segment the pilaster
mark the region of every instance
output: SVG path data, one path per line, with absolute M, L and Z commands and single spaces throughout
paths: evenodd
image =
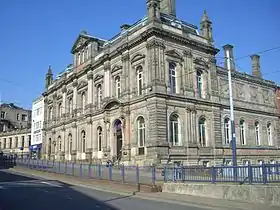
M 130 65 L 129 61 L 130 57 L 128 52 L 127 52 L 122 55 L 122 64 L 123 68 L 122 75 L 120 79 L 121 79 L 121 87 L 122 97 L 128 97 L 130 91 L 129 82 L 130 69 Z
M 87 119 L 87 125 L 86 140 L 86 159 L 90 161 L 91 161 L 92 157 L 93 147 L 92 142 L 93 144 L 93 134 L 92 123 L 92 119 Z

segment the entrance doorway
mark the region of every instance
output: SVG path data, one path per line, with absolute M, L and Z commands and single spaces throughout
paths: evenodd
M 115 128 L 116 146 L 117 156 L 117 160 L 120 161 L 122 156 L 122 148 L 123 144 L 122 129 L 122 122 L 120 120 L 116 120 L 114 127 Z

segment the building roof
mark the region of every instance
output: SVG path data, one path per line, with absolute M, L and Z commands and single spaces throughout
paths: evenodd
M 4 104 L 0 104 L 0 107 L 5 108 L 18 109 L 24 109 L 22 108 L 17 106 L 13 103 L 2 103 Z

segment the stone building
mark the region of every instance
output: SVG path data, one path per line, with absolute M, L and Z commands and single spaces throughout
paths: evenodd
M 31 144 L 31 129 L 29 128 L 24 128 L 26 129 L 15 130 L 7 132 L 4 132 L 0 133 L 0 151 L 7 155 L 11 155 L 18 154 L 16 155 L 21 156 L 23 155 L 25 157 L 29 155 L 29 148 Z
M 230 142 L 231 142 L 229 112 L 228 70 L 216 65 L 216 55 L 219 51 L 214 44 L 212 24 L 205 11 L 202 17 L 199 31 L 197 27 L 177 18 L 175 0 L 146 0 L 146 16 L 131 25 L 125 24 L 121 26 L 121 31 L 109 41 L 90 35 L 84 31 L 79 34 L 72 48 L 73 64 L 55 80 L 50 68 L 46 76 L 45 107 L 44 143 L 43 147 L 45 158 L 50 158 L 70 160 L 105 161 L 109 159 L 126 164 L 146 164 L 180 161 L 186 164 L 230 164 L 231 158 Z M 230 51 L 235 109 L 235 124 L 236 130 L 238 163 L 280 160 L 279 124 L 275 100 L 275 83 L 262 78 L 259 55 L 252 55 L 252 75 L 238 72 L 234 65 L 233 48 L 230 44 L 223 47 Z
M 5 103 L 1 104 L 0 102 L 0 133 L 3 132 L 9 131 L 26 128 L 30 128 L 31 126 L 31 110 L 26 110 L 13 104 L 14 103 L 8 103 L 10 104 Z

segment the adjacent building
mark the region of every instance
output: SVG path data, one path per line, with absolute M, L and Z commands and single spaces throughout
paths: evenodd
M 54 79 L 50 67 L 46 76 L 46 89 L 44 95 L 45 116 L 43 146 L 44 157 L 65 160 L 105 161 L 109 159 L 127 164 L 158 164 L 179 161 L 185 164 L 231 164 L 231 139 L 229 101 L 228 72 L 225 67 L 217 66 L 216 55 L 220 50 L 215 47 L 212 24 L 205 10 L 202 16 L 200 30 L 195 26 L 176 17 L 176 0 L 146 0 L 146 15 L 135 23 L 122 25 L 119 33 L 110 40 L 106 40 L 90 35 L 84 31 L 79 34 L 71 50 L 73 57 L 73 65 L 68 66 L 67 70 Z M 280 142 L 279 125 L 275 94 L 276 83 L 262 78 L 259 55 L 252 55 L 252 74 L 241 73 L 235 68 L 233 46 L 227 45 L 223 48 L 230 54 L 235 112 L 235 124 L 237 140 L 238 164 L 256 163 L 280 160 L 279 146 Z
M 5 132 L 0 133 L 0 152 L 6 155 L 16 155 L 19 157 L 28 157 L 30 156 L 30 152 L 29 148 L 31 144 L 31 129 L 29 128 L 23 128 L 25 129 L 16 130 Z
M 3 132 L 13 131 L 15 130 L 27 128 L 30 128 L 31 124 L 31 110 L 27 110 L 17 106 L 15 104 L 11 103 L 7 104 L 8 103 L 2 103 L 4 104 L 0 104 L 0 133 Z
M 41 156 L 41 152 L 43 137 L 43 133 L 44 115 L 44 97 L 42 96 L 37 99 L 33 101 L 32 106 L 32 117 L 31 136 L 31 146 L 30 148 L 32 156 L 40 157 Z

